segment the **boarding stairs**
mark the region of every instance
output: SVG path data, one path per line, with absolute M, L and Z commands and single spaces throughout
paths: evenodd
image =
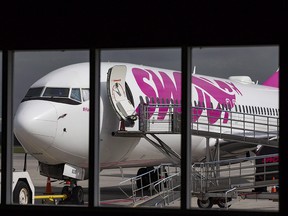
M 173 164 L 162 164 L 155 167 L 147 172 L 142 174 L 125 180 L 119 183 L 119 188 L 131 202 L 131 205 L 134 207 L 138 206 L 145 207 L 161 207 L 169 205 L 180 198 L 180 172 L 179 168 L 171 166 Z M 129 191 L 125 190 L 127 184 L 131 186 L 131 190 Z
M 254 164 L 258 160 L 265 160 L 270 157 L 275 156 L 263 156 L 247 157 L 238 159 L 220 160 L 220 158 L 205 162 L 193 164 L 191 172 L 192 191 L 192 196 L 197 197 L 201 200 L 213 197 L 228 200 L 232 200 L 241 195 L 241 197 L 261 198 L 260 194 L 251 193 L 247 194 L 244 190 L 278 185 L 278 178 L 272 179 L 273 175 L 277 176 L 278 171 L 269 171 L 269 167 L 277 166 L 279 161 L 272 163 Z M 208 108 L 195 105 L 191 107 L 191 134 L 194 135 L 226 141 L 252 144 L 278 148 L 279 138 L 279 117 L 256 114 L 232 111 L 229 107 L 216 109 Z M 179 155 L 159 138 L 159 135 L 172 134 L 181 134 L 181 105 L 176 103 L 161 101 L 142 101 L 139 107 L 138 117 L 139 130 L 133 132 L 127 128 L 121 128 L 118 131 L 112 132 L 112 135 L 122 137 L 143 137 L 155 147 L 168 157 L 175 166 L 180 164 L 181 156 Z M 180 187 L 180 170 L 177 173 L 171 174 L 149 184 L 149 191 L 146 186 L 136 188 L 137 184 L 141 179 L 141 175 L 121 183 L 122 184 L 132 181 L 132 195 L 127 196 L 132 198 L 134 205 L 145 205 L 154 206 L 166 204 L 167 205 L 180 197 L 179 191 Z M 159 191 L 154 187 L 163 184 L 170 186 Z M 268 194 L 265 198 L 269 197 L 275 199 L 279 198 L 273 194 Z M 168 182 L 178 182 L 179 184 L 168 185 Z M 264 177 L 261 181 L 256 181 L 256 177 Z M 260 172 L 255 171 L 260 168 L 264 170 Z M 229 206 L 227 201 L 225 205 Z
M 279 183 L 278 177 L 279 177 L 278 167 L 278 154 L 271 154 L 262 156 L 255 156 L 243 158 L 198 163 L 194 163 L 191 167 L 191 195 L 201 200 L 205 200 L 212 199 L 220 201 L 222 208 L 227 207 L 242 199 L 269 199 L 275 201 L 279 200 L 278 192 L 253 192 L 256 188 L 265 187 L 276 187 Z M 122 192 L 130 199 L 133 207 L 139 206 L 144 207 L 168 207 L 180 200 L 181 182 L 181 169 L 170 164 L 161 164 L 148 172 L 120 182 L 119 187 Z M 128 183 L 132 189 L 129 191 L 123 189 Z M 156 174 L 159 178 L 152 177 Z
M 258 188 L 276 187 L 279 183 L 278 176 L 279 178 L 278 164 L 278 154 L 269 154 L 271 155 L 254 156 L 242 158 L 207 162 L 193 164 L 191 173 L 192 175 L 192 196 L 196 196 L 201 200 L 206 200 L 209 198 L 222 198 L 227 201 L 223 203 L 228 203 L 227 200 L 233 203 L 233 199 L 237 201 L 236 197 L 247 198 L 270 199 L 276 201 L 278 200 L 278 193 L 260 192 L 254 192 Z

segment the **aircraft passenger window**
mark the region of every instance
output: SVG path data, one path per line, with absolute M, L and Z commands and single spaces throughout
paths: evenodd
M 39 87 L 35 88 L 30 88 L 25 96 L 25 100 L 26 99 L 33 97 L 40 97 L 44 87 Z
M 245 112 L 245 106 L 243 105 L 242 104 L 243 112 Z
M 231 111 L 231 106 L 229 102 L 227 105 L 227 109 Z
M 273 114 L 274 117 L 275 115 L 275 110 L 276 109 L 272 108 Z
M 156 100 L 159 105 L 160 103 L 160 98 L 158 97 L 156 97 Z
M 88 101 L 90 96 L 90 94 L 89 89 L 82 89 L 82 96 L 83 102 L 86 101 Z
M 46 88 L 46 89 L 43 95 L 45 97 L 67 97 L 68 99 L 69 93 L 69 88 L 53 88 L 50 87 Z
M 72 88 L 72 89 L 71 93 L 70 98 L 75 100 L 81 102 L 81 96 L 80 89 L 78 88 Z
M 146 104 L 149 104 L 150 102 L 149 98 L 147 97 L 149 96 L 145 96 Z
M 241 110 L 241 105 L 239 105 L 239 112 L 243 112 Z
M 261 106 L 261 114 L 263 115 L 264 114 L 263 109 Z

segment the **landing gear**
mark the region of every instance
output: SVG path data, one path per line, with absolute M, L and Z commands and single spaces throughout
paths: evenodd
M 59 202 L 61 204 L 72 204 L 83 205 L 84 203 L 84 195 L 83 188 L 80 186 L 76 185 L 75 181 L 73 184 L 71 181 L 70 186 L 64 186 L 62 189 L 62 193 L 64 196 L 65 194 L 67 198 Z
M 149 185 L 151 181 L 151 177 L 148 172 L 152 169 L 148 167 L 146 168 L 140 168 L 137 173 L 137 176 L 139 176 L 139 179 L 136 180 L 137 187 L 138 189 L 143 188 L 143 190 L 147 190 L 149 189 Z
M 67 198 L 65 200 L 67 200 L 71 199 L 71 190 L 70 188 L 69 190 L 70 186 L 64 186 L 62 189 L 62 190 L 61 194 L 64 195 L 66 195 Z M 62 200 L 63 202 L 64 200 L 64 199 Z
M 84 195 L 83 188 L 81 186 L 77 186 L 72 189 L 71 200 L 76 204 L 80 204 L 80 205 L 84 204 Z
M 144 168 L 140 168 L 137 173 L 137 177 L 138 176 L 140 177 L 136 180 L 137 188 L 139 189 L 148 190 L 150 186 L 154 183 L 158 182 L 161 177 L 161 171 L 160 169 L 156 170 L 154 170 L 154 167 L 146 167 Z M 165 176 L 166 177 L 168 176 L 166 170 L 164 170 Z M 160 184 L 157 190 L 160 190 Z M 164 186 L 165 188 L 165 185 Z

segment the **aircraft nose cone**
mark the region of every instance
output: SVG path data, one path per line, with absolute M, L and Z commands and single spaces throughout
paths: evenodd
M 43 151 L 53 144 L 57 128 L 57 116 L 55 107 L 51 103 L 47 101 L 41 101 L 39 104 L 39 101 L 28 101 L 21 103 L 14 118 L 14 133 L 16 137 L 25 149 L 33 154 L 43 154 Z

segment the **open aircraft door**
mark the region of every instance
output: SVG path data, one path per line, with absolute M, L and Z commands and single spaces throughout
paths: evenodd
M 133 105 L 129 100 L 127 96 L 125 83 L 127 68 L 125 65 L 117 65 L 109 69 L 107 79 L 107 86 L 108 96 L 113 108 L 120 119 L 125 121 L 125 126 L 134 126 L 134 122 L 137 118 L 135 109 Z

